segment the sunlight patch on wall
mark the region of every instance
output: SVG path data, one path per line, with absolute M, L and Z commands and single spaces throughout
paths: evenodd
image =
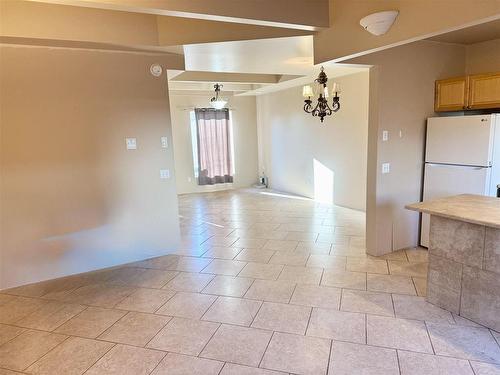
M 333 204 L 334 184 L 334 172 L 330 169 L 317 160 L 313 159 L 314 186 L 314 200 L 324 203 Z

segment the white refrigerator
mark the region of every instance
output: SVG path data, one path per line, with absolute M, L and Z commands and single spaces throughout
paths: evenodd
M 482 195 L 496 196 L 497 186 L 500 182 L 500 114 L 491 114 L 487 115 L 458 116 L 448 117 L 434 117 L 427 120 L 423 198 L 424 201 L 442 197 L 466 193 Z M 421 223 L 421 235 L 420 242 L 422 246 L 429 247 L 429 236 L 430 218 L 428 214 L 422 214 Z

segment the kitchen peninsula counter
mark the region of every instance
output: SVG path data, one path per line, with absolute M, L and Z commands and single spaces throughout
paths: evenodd
M 429 270 L 428 274 L 427 297 L 429 302 L 500 332 L 500 198 L 464 194 L 409 205 L 405 208 L 412 210 L 430 214 Z

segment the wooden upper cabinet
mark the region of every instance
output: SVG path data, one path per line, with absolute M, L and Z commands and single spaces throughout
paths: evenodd
M 448 111 L 455 111 L 500 108 L 500 72 L 496 73 L 480 74 L 440 80 L 437 80 L 435 84 L 435 112 Z
M 468 109 L 479 109 L 500 108 L 500 72 L 498 73 L 473 75 L 469 76 L 469 86 Z
M 466 109 L 468 96 L 468 82 L 467 77 L 460 77 L 448 79 L 437 80 L 435 84 L 435 112 L 444 111 L 457 111 Z

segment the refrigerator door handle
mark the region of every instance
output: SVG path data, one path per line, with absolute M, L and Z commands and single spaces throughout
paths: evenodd
M 432 167 L 453 168 L 471 169 L 476 170 L 487 169 L 491 167 L 485 166 L 469 166 L 459 165 L 449 164 L 429 163 L 424 163 L 427 165 Z

